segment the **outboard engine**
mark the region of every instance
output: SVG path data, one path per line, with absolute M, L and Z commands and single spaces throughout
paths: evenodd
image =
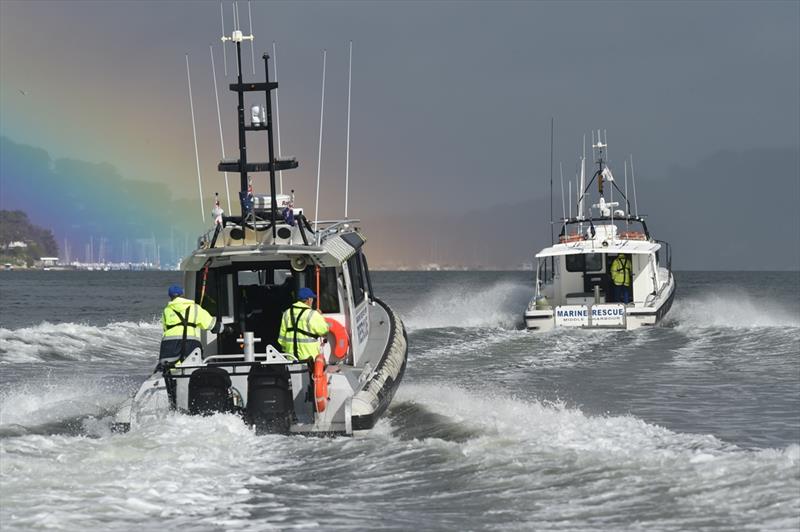
M 291 388 L 288 366 L 284 364 L 258 364 L 251 367 L 248 378 L 248 389 L 245 419 L 248 424 L 255 426 L 257 432 L 288 433 L 294 413 L 293 395 Z
M 188 403 L 189 413 L 195 415 L 209 415 L 220 412 L 225 413 L 230 413 L 234 411 L 234 406 L 230 390 L 231 386 L 231 380 L 229 375 L 224 369 L 212 367 L 197 369 L 190 375 L 188 390 Z

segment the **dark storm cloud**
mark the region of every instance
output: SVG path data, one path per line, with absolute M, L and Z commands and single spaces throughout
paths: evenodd
M 618 174 L 628 153 L 636 158 L 638 180 L 656 182 L 671 199 L 693 194 L 674 178 L 674 168 L 697 169 L 724 151 L 751 155 L 759 150 L 798 150 L 800 134 L 800 2 L 252 2 L 256 50 L 268 50 L 273 39 L 278 42 L 283 154 L 298 157 L 302 167 L 288 178 L 310 210 L 316 168 L 322 48 L 328 51 L 321 218 L 341 214 L 345 145 L 348 40 L 354 40 L 353 103 L 351 159 L 351 212 L 369 220 L 372 245 L 386 250 L 381 259 L 414 263 L 432 247 L 417 241 L 418 253 L 392 251 L 392 235 L 435 231 L 433 219 L 449 223 L 457 237 L 442 236 L 451 259 L 470 263 L 476 252 L 450 248 L 475 248 L 461 222 L 467 212 L 508 212 L 528 233 L 504 240 L 502 231 L 477 247 L 487 248 L 480 263 L 506 265 L 517 260 L 521 248 L 541 248 L 549 215 L 549 124 L 555 118 L 555 185 L 558 190 L 558 164 L 563 163 L 566 178 L 573 177 L 582 137 L 594 128 L 607 129 L 611 163 Z M 177 196 L 192 194 L 193 152 L 187 130 L 183 53 L 191 53 L 203 167 L 211 180 L 218 152 L 213 95 L 209 88 L 208 43 L 219 41 L 219 2 L 176 3 L 3 3 L 3 14 L 57 43 L 61 66 L 123 74 L 127 87 L 125 110 L 141 114 L 158 105 L 158 127 L 151 145 L 186 152 L 184 177 Z M 772 176 L 771 188 L 795 193 L 798 171 L 767 157 L 758 157 L 760 175 Z M 730 212 L 730 204 L 685 202 L 686 216 L 714 218 Z M 677 267 L 730 267 L 718 253 L 684 262 L 676 252 Z M 713 189 L 724 186 L 724 172 L 690 173 Z M 765 261 L 764 267 L 800 267 L 795 256 Z M 787 227 L 800 226 L 796 209 L 779 214 Z M 772 238 L 759 231 L 746 237 L 761 246 Z M 233 123 L 227 122 L 228 150 L 234 150 Z M 238 2 L 244 28 L 248 29 L 246 1 Z M 145 174 L 166 182 L 156 166 Z M 669 233 L 667 219 L 651 228 Z M 225 17 L 230 26 L 231 2 L 225 2 Z M 675 231 L 676 248 L 685 236 Z M 109 89 L 118 81 L 109 74 Z

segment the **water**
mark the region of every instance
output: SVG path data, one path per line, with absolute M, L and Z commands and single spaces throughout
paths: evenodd
M 800 526 L 800 276 L 796 273 L 679 273 L 677 298 L 667 320 L 659 327 L 631 332 L 558 331 L 537 336 L 522 330 L 521 316 L 530 294 L 530 273 L 373 273 L 376 292 L 402 315 L 409 330 L 409 361 L 405 379 L 387 415 L 365 437 L 328 439 L 253 435 L 235 417 L 220 415 L 204 419 L 174 414 L 121 435 L 110 432 L 109 423 L 117 405 L 132 393 L 153 367 L 160 334 L 158 319 L 167 285 L 179 279 L 175 273 L 68 272 L 2 272 L 0 286 L 0 530 L 37 529 L 119 531 L 135 529 L 252 530 L 299 528 L 409 530 L 799 530 Z

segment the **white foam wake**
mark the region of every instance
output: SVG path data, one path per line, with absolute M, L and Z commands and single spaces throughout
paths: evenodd
M 516 328 L 522 324 L 524 310 L 532 295 L 532 288 L 519 283 L 504 281 L 478 287 L 461 285 L 454 285 L 439 287 L 425 297 L 410 311 L 404 314 L 404 322 L 410 330 L 453 327 L 462 328 L 482 327 L 487 328 Z
M 14 363 L 39 362 L 57 360 L 72 360 L 87 361 L 107 359 L 134 354 L 153 357 L 160 337 L 160 325 L 155 322 L 133 322 L 123 321 L 100 326 L 72 323 L 55 324 L 44 322 L 35 326 L 16 329 L 0 328 L 0 363 Z
M 724 292 L 707 292 L 688 298 L 677 298 L 667 318 L 678 322 L 678 327 L 700 327 L 704 328 L 715 327 L 743 328 L 787 327 L 800 328 L 800 308 L 784 306 L 777 302 L 757 298 L 738 288 L 725 287 Z
M 33 428 L 88 416 L 98 416 L 121 403 L 129 394 L 119 383 L 88 376 L 57 377 L 50 373 L 45 379 L 8 385 L 0 393 L 0 430 L 15 426 Z

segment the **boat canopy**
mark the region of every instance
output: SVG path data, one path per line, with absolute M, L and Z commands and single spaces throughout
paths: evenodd
M 657 252 L 662 247 L 659 242 L 653 241 L 618 240 L 606 241 L 602 243 L 590 240 L 578 241 L 570 243 L 558 244 L 544 249 L 535 255 L 536 258 L 560 256 L 579 254 L 600 253 L 615 254 L 621 253 L 628 254 L 652 254 Z

